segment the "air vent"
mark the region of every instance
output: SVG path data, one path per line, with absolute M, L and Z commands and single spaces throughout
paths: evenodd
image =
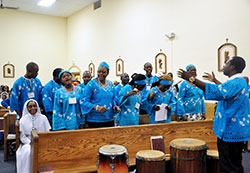
M 98 0 L 98 1 L 94 3 L 94 10 L 95 10 L 101 7 L 101 0 Z

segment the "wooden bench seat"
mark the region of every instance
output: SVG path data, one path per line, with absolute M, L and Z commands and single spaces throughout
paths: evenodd
M 205 141 L 210 149 L 217 150 L 216 141 L 216 137 L 213 133 L 212 127 L 213 121 L 211 120 L 205 120 L 207 121 L 184 122 L 159 124 L 153 125 L 152 124 L 146 125 L 122 127 L 101 128 L 95 129 L 86 129 L 70 131 L 56 131 L 40 133 L 37 134 L 35 131 L 32 131 L 32 144 L 31 142 L 32 162 L 33 172 L 36 173 L 38 168 L 42 166 L 52 166 L 55 172 L 91 172 L 96 171 L 96 165 L 98 148 L 104 145 L 111 144 L 117 144 L 125 146 L 128 149 L 130 164 L 135 164 L 135 156 L 138 151 L 142 150 L 151 149 L 150 138 L 152 136 L 163 136 L 165 145 L 165 153 L 169 153 L 170 147 L 170 141 L 177 138 L 187 137 L 200 139 Z

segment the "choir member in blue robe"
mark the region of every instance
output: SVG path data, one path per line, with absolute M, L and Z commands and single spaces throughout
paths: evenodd
M 120 77 L 121 81 L 122 84 L 118 84 L 115 88 L 115 92 L 117 97 L 119 96 L 120 92 L 124 86 L 128 84 L 130 79 L 129 80 L 129 75 L 126 73 L 122 73 Z
M 151 63 L 149 62 L 148 62 L 144 64 L 144 69 L 146 73 L 146 87 L 143 89 L 142 94 L 143 96 L 147 94 L 147 93 L 151 88 L 152 83 L 153 83 L 159 80 L 160 79 L 156 76 L 153 76 L 152 73 L 153 68 Z
M 152 124 L 157 123 L 166 123 L 171 122 L 171 117 L 174 112 L 175 112 L 176 106 L 176 100 L 173 92 L 171 88 L 171 86 L 173 82 L 172 77 L 168 75 L 164 75 L 160 77 L 159 81 L 153 83 L 151 90 L 148 92 L 147 97 L 147 105 L 145 110 L 146 110 L 150 118 L 149 124 L 150 123 Z M 160 110 L 160 105 L 164 104 L 164 109 L 167 109 L 166 119 L 165 120 L 157 121 L 155 115 L 157 113 L 155 112 Z
M 81 97 L 80 93 L 80 89 L 72 85 L 72 76 L 71 72 L 67 71 L 62 71 L 59 73 L 59 77 L 64 87 L 56 91 L 54 101 L 53 116 L 52 120 L 53 126 L 53 130 L 65 130 L 63 129 L 70 130 L 79 129 L 79 128 L 81 124 L 81 129 L 82 127 L 86 123 L 84 122 L 85 118 L 81 113 L 80 108 L 80 97 Z
M 33 99 L 37 101 L 40 107 L 42 104 L 42 86 L 41 81 L 37 78 L 39 68 L 37 64 L 33 62 L 31 62 L 26 65 L 26 74 L 16 80 L 13 86 L 10 99 L 10 110 L 15 110 L 19 116 L 20 118 L 22 115 L 22 110 L 25 102 L 30 99 Z
M 120 93 L 121 91 L 124 87 L 125 86 L 128 84 L 130 79 L 129 80 L 129 75 L 126 73 L 122 73 L 120 77 L 121 79 L 121 83 L 123 84 L 119 84 L 115 87 L 116 101 L 118 103 L 119 103 Z M 119 116 L 120 112 L 116 114 L 116 118 L 115 122 L 116 120 L 115 125 L 116 123 L 116 126 L 119 121 Z
M 51 125 L 52 123 L 52 116 L 53 112 L 54 98 L 56 90 L 62 88 L 62 86 L 60 80 L 58 76 L 61 71 L 63 71 L 63 69 L 61 68 L 56 68 L 53 72 L 53 80 L 51 80 L 44 86 L 42 91 L 43 99 L 43 104 L 45 111 L 45 113 L 50 123 Z
M 132 75 L 132 79 L 130 83 L 123 88 L 120 93 L 120 98 L 119 105 L 121 110 L 118 124 L 116 124 L 122 126 L 139 125 L 139 113 L 141 104 L 143 104 L 143 101 L 141 91 L 145 88 L 146 84 L 146 79 L 145 75 L 135 73 L 135 74 Z
M 191 75 L 192 74 L 181 69 L 178 72 L 178 76 L 184 79 L 192 82 L 198 87 L 202 89 L 205 93 L 205 98 L 209 100 L 217 100 L 218 104 L 216 110 L 213 127 L 214 132 L 217 137 L 217 145 L 219 153 L 220 165 L 220 172 L 244 172 L 242 164 L 242 158 L 243 142 L 250 140 L 250 116 L 249 97 L 248 88 L 247 84 L 242 75 L 242 72 L 246 66 L 245 59 L 236 56 L 229 59 L 226 63 L 223 68 L 223 74 L 229 77 L 228 81 L 224 83 L 219 82 L 213 75 L 204 75 L 205 79 L 210 79 L 208 78 L 212 76 L 211 82 L 212 81 L 216 84 L 205 83 L 198 79 Z
M 98 77 L 91 80 L 87 85 L 84 90 L 85 90 L 84 93 L 83 97 L 81 101 L 81 107 L 82 113 L 87 115 L 87 123 L 90 128 L 107 127 L 115 126 L 114 125 L 114 114 L 120 111 L 120 110 L 116 103 L 115 90 L 114 84 L 109 80 L 106 79 L 109 73 L 109 66 L 106 62 L 102 62 L 99 66 L 97 72 Z
M 188 81 L 183 81 L 180 85 L 179 91 L 177 99 L 177 104 L 176 111 L 175 115 L 180 117 L 184 120 L 192 121 L 205 119 L 205 103 L 204 92 L 199 88 L 192 83 Z M 196 67 L 193 65 L 188 65 L 185 70 L 191 73 L 193 77 L 196 77 Z
M 81 95 L 83 96 L 84 89 L 89 81 L 92 79 L 91 73 L 88 71 L 84 71 L 83 73 L 82 80 L 83 78 L 83 83 L 82 83 L 78 85 L 76 86 L 81 89 Z

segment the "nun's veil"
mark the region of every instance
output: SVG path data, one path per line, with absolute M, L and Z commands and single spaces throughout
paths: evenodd
M 30 114 L 31 115 L 28 110 L 27 106 L 30 101 L 31 101 L 35 102 L 37 106 L 37 110 L 36 114 L 41 114 L 40 108 L 39 105 L 36 100 L 32 99 L 30 99 L 26 101 L 24 105 L 23 110 L 22 117 Z

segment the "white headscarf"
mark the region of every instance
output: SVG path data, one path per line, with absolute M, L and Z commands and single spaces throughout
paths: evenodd
M 38 132 L 42 132 L 49 131 L 51 128 L 47 118 L 45 115 L 42 115 L 38 104 L 36 100 L 32 99 L 26 101 L 23 108 L 23 112 L 22 117 L 19 123 L 23 125 L 20 125 L 20 132 L 22 132 L 26 134 L 30 134 L 31 130 L 35 130 Z M 36 115 L 31 115 L 29 111 L 28 110 L 27 106 L 30 101 L 32 101 L 36 103 L 37 107 L 37 112 L 34 114 Z
M 37 113 L 34 115 L 32 116 L 36 116 L 36 114 L 41 114 L 40 108 L 39 105 L 36 100 L 32 99 L 30 99 L 26 101 L 24 105 L 23 110 L 22 116 L 29 115 L 31 115 L 28 110 L 27 106 L 30 101 L 32 101 L 36 103 L 37 107 Z

